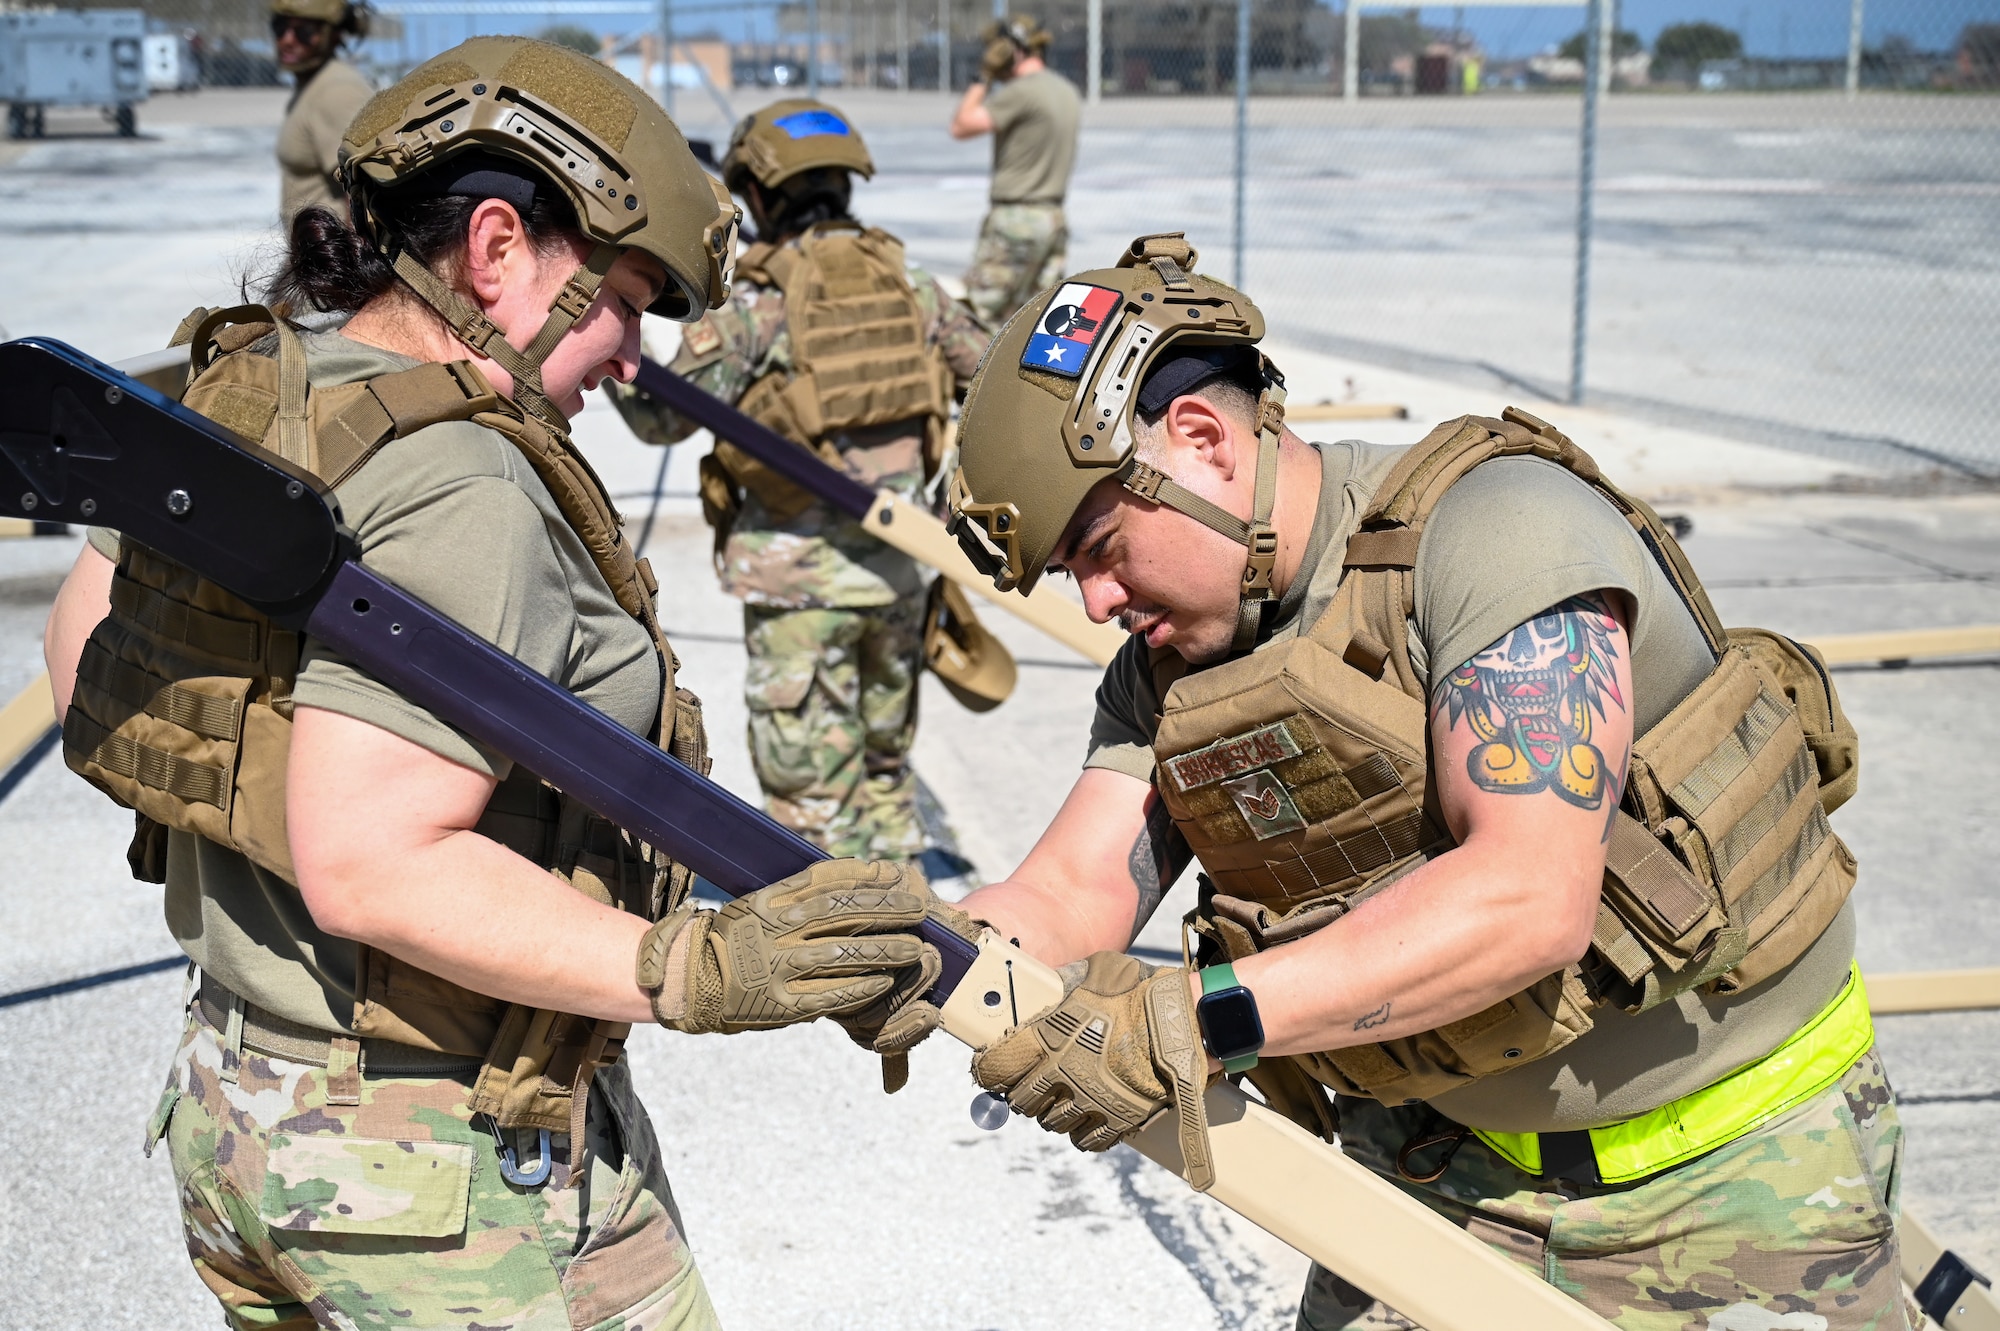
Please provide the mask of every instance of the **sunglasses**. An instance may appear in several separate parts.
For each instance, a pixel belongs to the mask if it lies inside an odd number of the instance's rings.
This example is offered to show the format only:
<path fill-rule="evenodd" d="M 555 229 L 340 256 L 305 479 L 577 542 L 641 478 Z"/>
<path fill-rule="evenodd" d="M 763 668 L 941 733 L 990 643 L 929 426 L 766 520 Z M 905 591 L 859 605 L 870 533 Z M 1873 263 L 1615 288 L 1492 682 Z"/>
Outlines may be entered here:
<path fill-rule="evenodd" d="M 269 23 L 273 39 L 281 39 L 289 32 L 300 40 L 309 43 L 316 41 L 328 26 L 324 21 L 308 18 L 280 15 L 273 15 Z"/>

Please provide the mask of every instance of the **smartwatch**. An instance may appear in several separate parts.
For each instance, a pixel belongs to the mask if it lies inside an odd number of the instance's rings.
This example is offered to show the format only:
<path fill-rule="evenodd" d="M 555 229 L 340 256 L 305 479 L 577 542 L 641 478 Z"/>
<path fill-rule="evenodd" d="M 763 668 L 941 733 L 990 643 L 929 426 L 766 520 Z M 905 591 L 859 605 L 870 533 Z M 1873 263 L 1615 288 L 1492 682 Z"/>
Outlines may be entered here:
<path fill-rule="evenodd" d="M 1255 998 L 1236 978 L 1231 964 L 1206 967 L 1199 972 L 1203 994 L 1196 1004 L 1197 1020 L 1207 1051 L 1222 1063 L 1225 1072 L 1232 1074 L 1242 1073 L 1255 1066 L 1265 1038 Z"/>

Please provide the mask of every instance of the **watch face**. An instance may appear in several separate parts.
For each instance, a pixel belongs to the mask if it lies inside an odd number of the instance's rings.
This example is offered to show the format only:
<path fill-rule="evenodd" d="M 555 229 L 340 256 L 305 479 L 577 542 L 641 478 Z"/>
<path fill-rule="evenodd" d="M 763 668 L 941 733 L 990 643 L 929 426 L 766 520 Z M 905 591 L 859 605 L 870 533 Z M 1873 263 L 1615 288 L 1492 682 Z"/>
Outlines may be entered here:
<path fill-rule="evenodd" d="M 1264 1043 L 1264 1033 L 1254 997 L 1247 988 L 1238 986 L 1203 996 L 1197 1004 L 1198 1018 L 1209 1053 L 1223 1062 L 1256 1054 Z"/>

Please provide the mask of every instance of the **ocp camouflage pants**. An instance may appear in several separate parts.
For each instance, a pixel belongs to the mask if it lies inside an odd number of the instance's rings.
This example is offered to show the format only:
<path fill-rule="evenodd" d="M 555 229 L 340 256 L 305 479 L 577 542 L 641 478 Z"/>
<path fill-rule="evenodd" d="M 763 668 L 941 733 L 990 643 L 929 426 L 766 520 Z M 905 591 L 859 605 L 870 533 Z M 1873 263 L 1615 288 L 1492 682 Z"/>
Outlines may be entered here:
<path fill-rule="evenodd" d="M 1034 294 L 1057 283 L 1065 274 L 1068 234 L 1061 204 L 993 204 L 983 221 L 971 266 L 965 275 L 966 301 L 987 325 L 996 330 Z"/>
<path fill-rule="evenodd" d="M 923 599 L 918 597 L 887 606 L 863 609 L 791 609 L 745 606 L 750 754 L 771 816 L 834 855 L 882 859 L 911 859 L 925 850 L 925 838 L 916 803 L 916 779 L 907 761 L 917 721 L 917 683 L 921 668 Z"/>
<path fill-rule="evenodd" d="M 1894 1095 L 1873 1049 L 1832 1088 L 1771 1123 L 1686 1164 L 1636 1183 L 1580 1189 L 1533 1180 L 1468 1136 L 1443 1176 L 1429 1186 L 1398 1180 L 1394 1165 L 1398 1148 L 1425 1122 L 1426 1111 L 1342 1098 L 1342 1145 L 1351 1155 L 1626 1331 L 1899 1331 L 1907 1326 L 1894 1227 L 1902 1141 Z M 1414 1326 L 1357 1288 L 1316 1265 L 1309 1276 L 1297 1324 L 1300 1331 Z"/>
<path fill-rule="evenodd" d="M 501 1176 L 495 1138 L 468 1115 L 468 1083 L 453 1078 L 361 1076 L 359 1105 L 330 1104 L 326 1069 L 245 1050 L 233 1082 L 224 1078 L 224 1039 L 196 1007 L 148 1138 L 167 1141 L 180 1197 L 187 1245 L 197 1273 L 237 1329 L 507 1328 L 513 1331 L 710 1331 L 719 1324 L 687 1244 L 651 1128 L 622 1065 L 598 1073 L 589 1108 L 589 1173 L 579 1188 L 568 1188 L 568 1137 L 555 1137 L 553 1177 L 539 1189 L 510 1185 Z"/>

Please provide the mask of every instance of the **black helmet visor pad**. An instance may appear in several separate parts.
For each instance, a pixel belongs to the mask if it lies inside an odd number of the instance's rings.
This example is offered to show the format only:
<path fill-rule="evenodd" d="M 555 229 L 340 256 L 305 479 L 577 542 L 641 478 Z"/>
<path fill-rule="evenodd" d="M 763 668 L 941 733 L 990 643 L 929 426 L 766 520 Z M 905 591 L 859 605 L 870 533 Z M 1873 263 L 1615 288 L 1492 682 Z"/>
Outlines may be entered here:
<path fill-rule="evenodd" d="M 1251 346 L 1188 347 L 1164 355 L 1156 366 L 1151 367 L 1135 399 L 1135 414 L 1152 425 L 1175 399 L 1200 391 L 1201 387 L 1217 379 L 1231 383 L 1254 401 L 1264 388 L 1261 357 Z"/>

